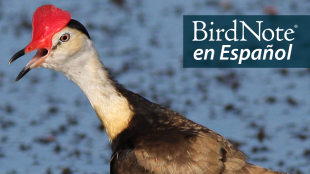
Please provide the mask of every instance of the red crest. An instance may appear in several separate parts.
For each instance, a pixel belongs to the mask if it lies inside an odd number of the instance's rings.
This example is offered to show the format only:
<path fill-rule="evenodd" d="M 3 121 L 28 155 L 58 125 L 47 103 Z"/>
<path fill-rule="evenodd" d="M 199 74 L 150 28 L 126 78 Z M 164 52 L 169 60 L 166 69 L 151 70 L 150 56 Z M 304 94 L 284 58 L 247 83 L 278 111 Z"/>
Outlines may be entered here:
<path fill-rule="evenodd" d="M 33 16 L 32 27 L 32 39 L 25 49 L 26 53 L 30 52 L 39 48 L 43 48 L 50 49 L 52 45 L 52 38 L 54 34 L 58 32 L 62 29 L 68 24 L 71 19 L 71 17 L 70 13 L 59 8 L 53 5 L 44 5 L 36 9 Z"/>

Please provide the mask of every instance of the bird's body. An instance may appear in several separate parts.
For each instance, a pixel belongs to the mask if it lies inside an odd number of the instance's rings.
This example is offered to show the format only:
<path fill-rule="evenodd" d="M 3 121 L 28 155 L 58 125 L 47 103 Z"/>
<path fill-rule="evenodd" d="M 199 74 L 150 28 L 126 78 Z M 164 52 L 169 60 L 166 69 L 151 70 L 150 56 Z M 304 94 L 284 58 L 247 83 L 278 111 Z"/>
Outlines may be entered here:
<path fill-rule="evenodd" d="M 65 18 L 62 27 L 50 37 L 51 43 L 49 47 L 41 46 L 37 48 L 31 45 L 34 40 L 24 49 L 14 55 L 10 62 L 11 62 L 30 50 L 34 48 L 38 49 L 38 53 L 26 66 L 17 78 L 17 81 L 30 70 L 35 67 L 40 66 L 62 72 L 66 76 L 78 85 L 88 98 L 91 104 L 105 128 L 110 139 L 112 148 L 111 167 L 111 173 L 118 174 L 126 173 L 131 174 L 136 173 L 151 174 L 216 174 L 278 174 L 280 173 L 246 163 L 246 155 L 236 148 L 224 138 L 220 135 L 213 131 L 188 119 L 176 112 L 151 102 L 137 94 L 127 90 L 113 79 L 106 68 L 101 62 L 88 33 L 83 25 L 72 19 L 68 19 L 67 14 L 64 14 Z M 58 8 L 52 6 L 43 6 L 36 11 L 34 16 L 39 12 L 44 13 L 49 7 L 53 10 Z M 66 13 L 62 10 L 60 13 Z"/>

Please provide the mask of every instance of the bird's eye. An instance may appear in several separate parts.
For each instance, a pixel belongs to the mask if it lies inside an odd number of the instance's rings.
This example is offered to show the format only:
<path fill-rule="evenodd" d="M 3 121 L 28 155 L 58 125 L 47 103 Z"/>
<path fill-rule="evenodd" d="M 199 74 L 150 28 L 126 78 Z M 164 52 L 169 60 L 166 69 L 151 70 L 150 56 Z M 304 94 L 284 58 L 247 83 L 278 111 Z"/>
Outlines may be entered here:
<path fill-rule="evenodd" d="M 59 40 L 62 42 L 66 42 L 70 40 L 70 34 L 68 33 L 66 33 L 62 35 Z"/>

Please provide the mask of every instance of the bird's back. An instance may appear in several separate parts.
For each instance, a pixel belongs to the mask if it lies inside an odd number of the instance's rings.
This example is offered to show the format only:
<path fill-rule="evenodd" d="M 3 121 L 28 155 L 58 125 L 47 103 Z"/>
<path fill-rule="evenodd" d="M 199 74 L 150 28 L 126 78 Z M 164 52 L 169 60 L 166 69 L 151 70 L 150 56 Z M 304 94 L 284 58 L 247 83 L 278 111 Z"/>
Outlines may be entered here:
<path fill-rule="evenodd" d="M 257 173 L 276 174 L 276 172 L 246 163 L 246 155 L 236 148 L 224 138 L 215 132 L 188 119 L 176 112 L 151 102 L 136 94 L 121 87 L 117 88 L 129 101 L 135 114 L 129 124 L 128 128 L 118 135 L 112 143 L 112 149 L 113 153 L 111 161 L 111 173 L 157 173 L 162 174 L 189 173 L 234 174 L 255 174 Z"/>

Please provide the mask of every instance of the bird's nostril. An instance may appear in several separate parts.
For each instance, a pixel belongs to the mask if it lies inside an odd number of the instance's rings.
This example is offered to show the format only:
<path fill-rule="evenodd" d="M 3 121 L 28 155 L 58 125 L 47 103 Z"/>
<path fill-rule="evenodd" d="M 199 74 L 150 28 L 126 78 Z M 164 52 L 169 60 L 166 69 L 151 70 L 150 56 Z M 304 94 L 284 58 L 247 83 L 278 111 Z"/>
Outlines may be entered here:
<path fill-rule="evenodd" d="M 28 51 L 32 50 L 33 47 L 31 46 L 29 47 L 28 48 L 27 46 L 26 51 Z"/>

